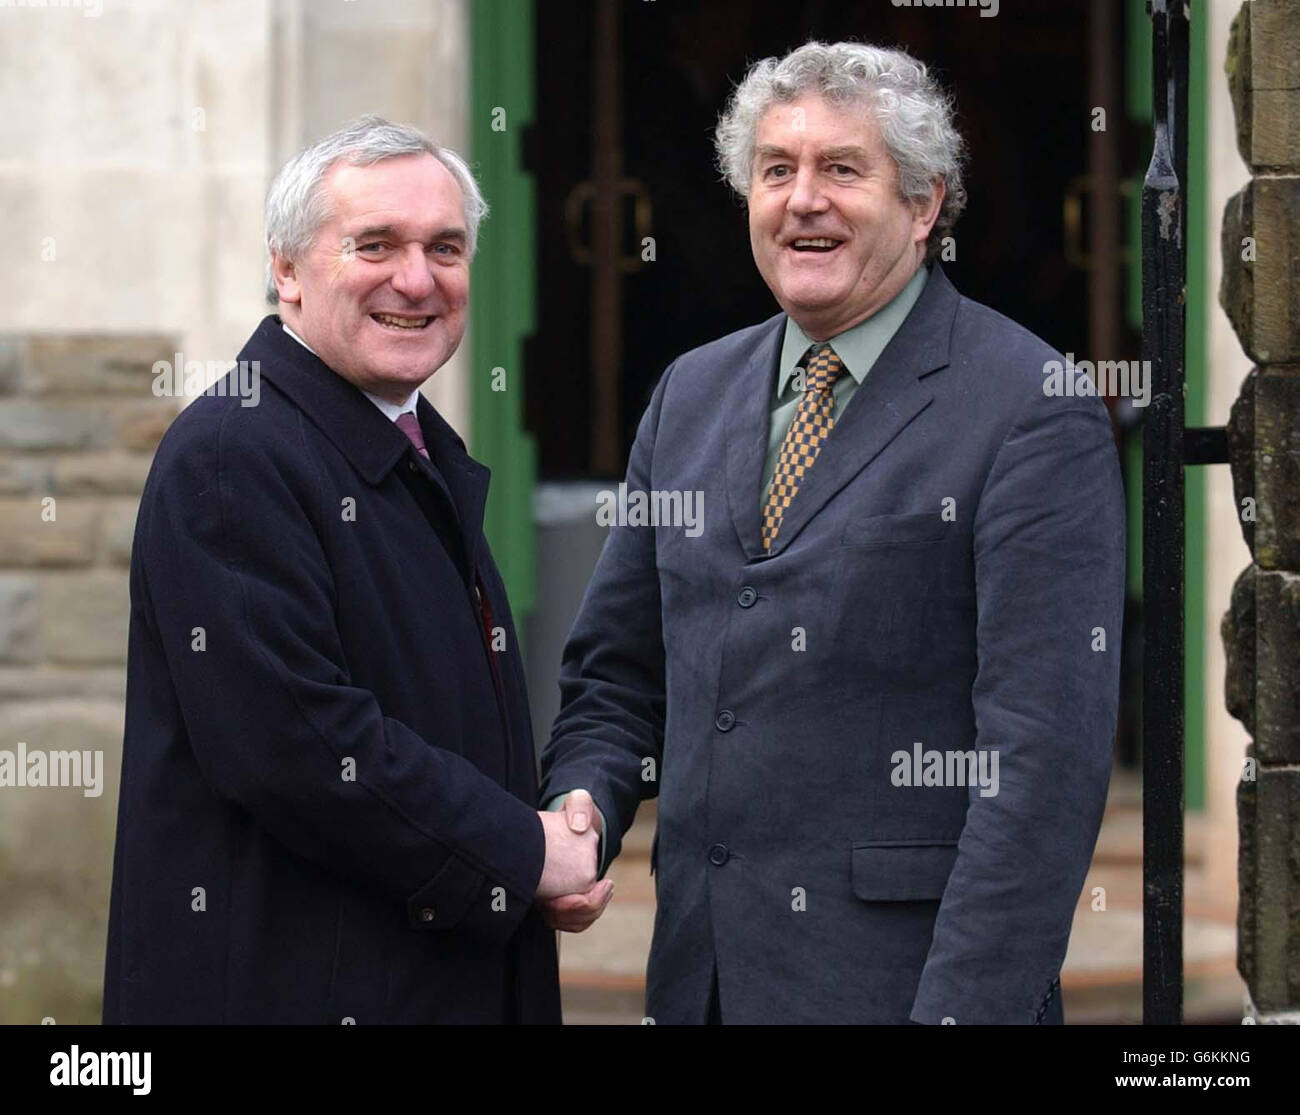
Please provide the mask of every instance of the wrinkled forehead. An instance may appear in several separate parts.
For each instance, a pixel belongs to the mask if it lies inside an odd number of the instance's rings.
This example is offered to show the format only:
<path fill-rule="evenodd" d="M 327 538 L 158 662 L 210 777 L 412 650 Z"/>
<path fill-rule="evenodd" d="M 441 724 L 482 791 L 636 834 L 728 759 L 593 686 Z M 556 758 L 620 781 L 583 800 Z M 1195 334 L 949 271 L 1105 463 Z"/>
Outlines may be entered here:
<path fill-rule="evenodd" d="M 462 190 L 449 170 L 430 153 L 396 156 L 363 166 L 340 162 L 331 167 L 321 183 L 333 224 L 350 226 L 359 223 L 378 223 L 416 233 L 429 228 L 464 223 Z"/>
<path fill-rule="evenodd" d="M 832 101 L 816 93 L 809 93 L 790 101 L 775 101 L 760 116 L 755 133 L 756 150 L 771 144 L 787 145 L 795 141 L 802 147 L 812 146 L 833 148 L 857 145 L 874 152 L 884 148 L 871 99 L 865 96 L 846 101 Z"/>

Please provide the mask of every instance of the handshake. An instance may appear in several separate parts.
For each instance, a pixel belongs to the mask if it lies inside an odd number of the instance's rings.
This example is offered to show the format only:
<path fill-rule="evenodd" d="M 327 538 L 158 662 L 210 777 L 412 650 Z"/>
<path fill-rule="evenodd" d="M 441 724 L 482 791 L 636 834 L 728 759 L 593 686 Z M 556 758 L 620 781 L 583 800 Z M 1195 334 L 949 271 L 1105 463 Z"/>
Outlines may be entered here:
<path fill-rule="evenodd" d="M 536 902 L 548 925 L 554 929 L 570 932 L 582 932 L 599 918 L 613 895 L 613 880 L 597 881 L 601 818 L 588 791 L 579 789 L 567 794 L 561 811 L 539 812 L 545 838 L 545 862 L 536 895 Z"/>

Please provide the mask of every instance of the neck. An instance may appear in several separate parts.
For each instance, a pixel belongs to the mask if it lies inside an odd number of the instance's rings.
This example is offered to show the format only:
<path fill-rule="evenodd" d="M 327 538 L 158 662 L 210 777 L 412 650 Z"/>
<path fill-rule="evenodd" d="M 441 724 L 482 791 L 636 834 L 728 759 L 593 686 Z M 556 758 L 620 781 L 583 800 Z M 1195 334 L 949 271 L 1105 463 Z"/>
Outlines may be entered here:
<path fill-rule="evenodd" d="M 924 245 L 918 245 L 918 252 L 914 255 L 903 257 L 895 268 L 878 283 L 867 303 L 854 314 L 838 318 L 830 314 L 803 314 L 796 308 L 782 307 L 811 340 L 819 343 L 830 339 L 852 328 L 871 317 L 893 301 L 913 278 L 924 262 Z"/>

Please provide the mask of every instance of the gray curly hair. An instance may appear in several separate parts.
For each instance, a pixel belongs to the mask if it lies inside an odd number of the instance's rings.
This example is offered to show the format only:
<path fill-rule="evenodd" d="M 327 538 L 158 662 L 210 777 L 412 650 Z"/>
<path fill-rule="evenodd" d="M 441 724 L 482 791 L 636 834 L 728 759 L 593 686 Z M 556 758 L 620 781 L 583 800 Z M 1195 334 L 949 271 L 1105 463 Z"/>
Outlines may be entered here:
<path fill-rule="evenodd" d="M 898 168 L 900 192 L 905 201 L 927 200 L 936 178 L 945 184 L 945 196 L 927 242 L 927 258 L 934 258 L 965 206 L 967 197 L 962 178 L 966 147 L 954 124 L 955 103 L 930 74 L 925 65 L 905 52 L 851 42 L 828 44 L 811 41 L 779 59 L 771 56 L 755 63 L 735 89 L 716 127 L 715 142 L 719 168 L 725 180 L 742 197 L 748 199 L 759 120 L 774 103 L 789 103 L 810 92 L 819 94 L 835 107 L 862 107 L 872 112 L 885 145 Z"/>
<path fill-rule="evenodd" d="M 330 218 L 329 201 L 321 187 L 329 170 L 341 160 L 356 166 L 368 166 L 385 159 L 413 154 L 430 153 L 446 167 L 461 188 L 467 237 L 466 251 L 471 260 L 476 250 L 478 226 L 490 210 L 468 165 L 455 151 L 438 145 L 413 126 L 393 124 L 374 114 L 361 117 L 297 153 L 279 172 L 268 190 L 264 214 L 265 238 L 268 257 L 266 272 L 266 296 L 269 304 L 278 305 L 278 294 L 272 275 L 270 256 L 275 253 L 295 263 L 309 250 L 319 227 Z"/>

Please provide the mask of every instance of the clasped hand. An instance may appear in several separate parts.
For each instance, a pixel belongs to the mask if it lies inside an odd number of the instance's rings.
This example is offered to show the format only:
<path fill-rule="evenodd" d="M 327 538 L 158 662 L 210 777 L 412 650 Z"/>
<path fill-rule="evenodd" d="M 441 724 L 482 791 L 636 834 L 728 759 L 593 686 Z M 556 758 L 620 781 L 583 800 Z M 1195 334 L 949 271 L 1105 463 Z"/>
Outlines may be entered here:
<path fill-rule="evenodd" d="M 548 925 L 555 929 L 570 932 L 581 932 L 590 926 L 603 912 L 613 893 L 613 880 L 597 881 L 600 816 L 587 790 L 575 790 L 568 794 L 561 811 L 539 812 L 546 842 L 545 861 L 536 896 L 537 903 Z"/>

